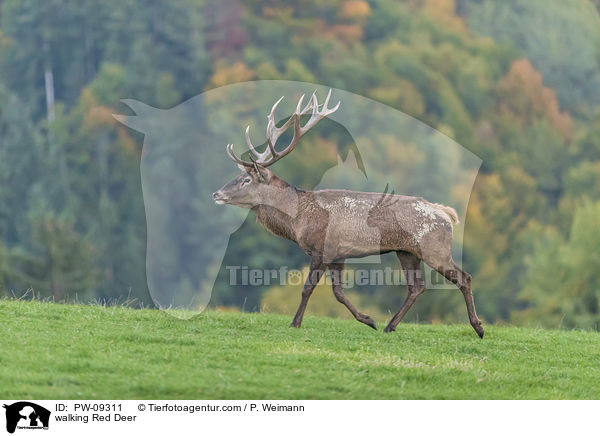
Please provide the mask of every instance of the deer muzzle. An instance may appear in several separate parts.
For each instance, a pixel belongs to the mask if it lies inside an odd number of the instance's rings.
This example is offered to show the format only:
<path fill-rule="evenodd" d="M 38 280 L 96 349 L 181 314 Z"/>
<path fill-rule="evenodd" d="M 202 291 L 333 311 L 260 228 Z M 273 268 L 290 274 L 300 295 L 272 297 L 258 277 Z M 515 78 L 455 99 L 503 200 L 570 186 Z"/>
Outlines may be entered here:
<path fill-rule="evenodd" d="M 228 199 L 227 197 L 223 195 L 223 194 L 220 190 L 215 192 L 212 195 L 212 197 L 216 204 L 223 205 L 221 204 L 226 204 L 226 203 Z"/>

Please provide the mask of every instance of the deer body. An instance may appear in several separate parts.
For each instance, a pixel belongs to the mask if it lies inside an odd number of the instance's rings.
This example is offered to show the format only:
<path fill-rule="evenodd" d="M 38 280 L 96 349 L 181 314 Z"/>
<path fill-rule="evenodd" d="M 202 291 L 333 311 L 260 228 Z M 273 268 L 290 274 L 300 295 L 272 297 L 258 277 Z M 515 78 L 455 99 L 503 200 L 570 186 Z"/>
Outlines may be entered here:
<path fill-rule="evenodd" d="M 314 93 L 307 107 L 301 109 L 302 98 L 295 113 L 279 128 L 275 126 L 273 113 L 279 101 L 274 106 L 268 118 L 266 151 L 258 153 L 250 141 L 247 128 L 246 139 L 250 149 L 256 157 L 247 162 L 236 157 L 230 144 L 226 149 L 230 156 L 242 168 L 242 173 L 212 195 L 217 204 L 229 204 L 252 209 L 263 226 L 272 233 L 295 242 L 311 258 L 310 273 L 303 290 L 300 305 L 291 326 L 300 327 L 306 306 L 314 288 L 327 268 L 331 272 L 334 296 L 360 321 L 376 329 L 374 320 L 356 309 L 345 296 L 342 284 L 342 275 L 345 259 L 393 252 L 397 254 L 408 282 L 408 296 L 384 331 L 392 331 L 425 288 L 421 267 L 422 260 L 456 285 L 464 295 L 471 324 L 479 336 L 483 337 L 483 329 L 476 313 L 471 290 L 471 276 L 460 269 L 452 260 L 451 251 L 454 224 L 458 222 L 456 212 L 451 207 L 428 202 L 422 198 L 390 194 L 373 193 L 342 190 L 327 190 L 309 191 L 296 188 L 277 176 L 267 167 L 293 150 L 301 136 L 321 119 L 338 108 L 339 104 L 331 110 L 327 108 L 331 90 L 321 112 Z M 285 150 L 278 152 L 274 147 L 279 135 L 292 125 L 294 130 L 292 142 Z M 312 116 L 303 127 L 300 123 L 300 117 L 312 110 Z"/>
<path fill-rule="evenodd" d="M 317 255 L 326 257 L 330 261 L 337 261 L 349 258 L 362 257 L 396 251 L 406 251 L 414 254 L 420 258 L 424 255 L 420 245 L 429 246 L 434 241 L 447 241 L 442 246 L 449 249 L 452 239 L 452 217 L 435 205 L 417 197 L 395 195 L 390 197 L 397 201 L 389 210 L 393 216 L 378 216 L 373 213 L 382 194 L 376 193 L 336 190 L 305 191 L 292 187 L 285 196 L 277 197 L 278 204 L 261 204 L 252 208 L 261 224 L 272 233 L 295 242 L 310 256 Z M 329 240 L 336 241 L 329 247 L 324 247 L 325 235 L 331 233 Z M 286 183 L 282 179 L 278 183 Z"/>

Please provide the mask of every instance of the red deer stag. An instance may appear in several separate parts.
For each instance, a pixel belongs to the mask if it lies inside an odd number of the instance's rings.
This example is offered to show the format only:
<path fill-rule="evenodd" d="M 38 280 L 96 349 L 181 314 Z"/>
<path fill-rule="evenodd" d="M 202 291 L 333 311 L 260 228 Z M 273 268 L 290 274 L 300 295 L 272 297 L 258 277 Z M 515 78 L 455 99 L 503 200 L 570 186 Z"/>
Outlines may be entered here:
<path fill-rule="evenodd" d="M 471 276 L 460 269 L 452 259 L 451 250 L 454 224 L 459 222 L 454 208 L 429 202 L 419 197 L 340 190 L 309 191 L 296 188 L 274 174 L 268 167 L 291 152 L 297 145 L 301 137 L 321 120 L 338 109 L 339 104 L 328 109 L 331 90 L 322 106 L 318 104 L 315 93 L 302 109 L 303 96 L 299 101 L 295 111 L 283 125 L 276 127 L 274 112 L 282 98 L 274 104 L 269 115 L 266 131 L 267 143 L 265 150 L 259 153 L 249 139 L 249 125 L 246 131 L 246 141 L 251 153 L 248 162 L 234 155 L 233 144 L 227 145 L 227 153 L 238 165 L 243 172 L 212 195 L 216 204 L 228 204 L 253 210 L 259 222 L 274 234 L 295 242 L 311 258 L 309 274 L 303 289 L 301 301 L 291 326 L 300 327 L 307 304 L 313 290 L 326 269 L 330 270 L 334 295 L 338 301 L 345 305 L 357 320 L 375 329 L 377 324 L 371 317 L 358 311 L 344 294 L 342 278 L 345 259 L 392 252 L 396 252 L 408 283 L 408 297 L 383 331 L 393 331 L 420 294 L 426 290 L 421 271 L 422 260 L 456 285 L 464 296 L 471 325 L 481 338 L 485 334 L 476 312 L 471 287 Z M 281 152 L 275 147 L 278 139 L 288 128 L 293 128 L 293 136 L 290 143 Z M 302 126 L 301 118 L 309 114 L 309 120 Z"/>

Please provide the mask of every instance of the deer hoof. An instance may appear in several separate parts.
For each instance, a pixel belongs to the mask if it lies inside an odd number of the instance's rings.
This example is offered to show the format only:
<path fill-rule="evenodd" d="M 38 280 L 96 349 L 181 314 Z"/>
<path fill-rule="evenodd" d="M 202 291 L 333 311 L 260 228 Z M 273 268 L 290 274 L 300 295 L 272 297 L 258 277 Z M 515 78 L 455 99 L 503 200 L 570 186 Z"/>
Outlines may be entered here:
<path fill-rule="evenodd" d="M 377 330 L 377 326 L 375 322 L 370 316 L 363 314 L 359 314 L 356 318 L 358 321 L 367 325 L 376 330 Z"/>
<path fill-rule="evenodd" d="M 367 320 L 366 324 L 374 330 L 377 330 L 377 323 L 371 318 L 367 318 Z"/>
<path fill-rule="evenodd" d="M 474 328 L 480 339 L 483 339 L 484 335 L 484 329 L 480 326 L 482 325 L 477 325 L 479 326 L 474 327 Z"/>
<path fill-rule="evenodd" d="M 396 330 L 395 327 L 392 327 L 389 325 L 384 329 L 384 333 L 388 333 L 393 332 Z"/>

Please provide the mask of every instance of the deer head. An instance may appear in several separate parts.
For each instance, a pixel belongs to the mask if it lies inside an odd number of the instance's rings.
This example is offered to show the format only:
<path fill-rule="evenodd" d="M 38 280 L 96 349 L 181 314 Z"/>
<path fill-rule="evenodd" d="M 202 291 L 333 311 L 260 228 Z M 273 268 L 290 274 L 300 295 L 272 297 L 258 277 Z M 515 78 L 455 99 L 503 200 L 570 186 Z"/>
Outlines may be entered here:
<path fill-rule="evenodd" d="M 290 187 L 287 183 L 275 176 L 268 167 L 291 152 L 297 145 L 301 137 L 321 120 L 338 109 L 340 102 L 332 108 L 327 108 L 331 95 L 331 88 L 323 104 L 319 105 L 315 91 L 306 105 L 302 107 L 304 94 L 299 100 L 295 111 L 282 126 L 277 127 L 275 121 L 275 110 L 283 98 L 282 96 L 273 106 L 267 118 L 268 120 L 266 131 L 267 146 L 263 152 L 259 152 L 253 145 L 249 136 L 249 125 L 246 129 L 245 134 L 246 142 L 250 151 L 249 161 L 243 160 L 236 156 L 233 150 L 233 144 L 228 144 L 226 150 L 230 158 L 237 163 L 242 173 L 213 194 L 213 198 L 217 204 L 230 204 L 241 207 L 250 208 L 262 204 L 270 204 L 281 195 L 281 191 Z M 293 128 L 293 136 L 290 143 L 281 151 L 277 151 L 277 142 L 280 136 L 289 128 Z M 301 117 L 310 113 L 310 118 L 305 124 L 301 126 Z"/>

